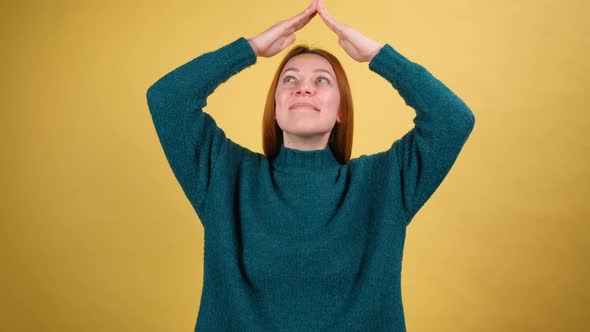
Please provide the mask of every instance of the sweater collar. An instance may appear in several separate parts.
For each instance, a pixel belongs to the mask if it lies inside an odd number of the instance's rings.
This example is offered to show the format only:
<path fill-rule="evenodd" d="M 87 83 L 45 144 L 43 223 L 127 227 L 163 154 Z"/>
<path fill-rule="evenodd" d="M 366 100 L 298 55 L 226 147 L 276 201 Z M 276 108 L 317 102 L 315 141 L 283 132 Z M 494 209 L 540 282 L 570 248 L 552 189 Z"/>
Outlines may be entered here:
<path fill-rule="evenodd" d="M 328 143 L 324 149 L 307 151 L 290 148 L 283 145 L 282 144 L 279 151 L 273 162 L 273 167 L 277 169 L 296 169 L 319 170 L 337 167 L 341 165 L 340 164 L 333 154 Z"/>

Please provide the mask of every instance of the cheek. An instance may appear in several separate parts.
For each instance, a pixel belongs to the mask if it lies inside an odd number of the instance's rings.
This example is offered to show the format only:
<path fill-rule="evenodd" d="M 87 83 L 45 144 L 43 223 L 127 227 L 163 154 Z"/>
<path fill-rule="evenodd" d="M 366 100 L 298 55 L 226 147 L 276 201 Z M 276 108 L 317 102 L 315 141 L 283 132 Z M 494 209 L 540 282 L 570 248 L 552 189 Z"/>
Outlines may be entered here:
<path fill-rule="evenodd" d="M 331 93 L 326 95 L 324 100 L 325 102 L 325 106 L 327 107 L 334 112 L 338 112 L 340 102 L 340 98 L 339 93 Z"/>
<path fill-rule="evenodd" d="M 282 109 L 286 101 L 288 95 L 287 91 L 277 89 L 275 95 L 275 105 L 277 109 Z"/>

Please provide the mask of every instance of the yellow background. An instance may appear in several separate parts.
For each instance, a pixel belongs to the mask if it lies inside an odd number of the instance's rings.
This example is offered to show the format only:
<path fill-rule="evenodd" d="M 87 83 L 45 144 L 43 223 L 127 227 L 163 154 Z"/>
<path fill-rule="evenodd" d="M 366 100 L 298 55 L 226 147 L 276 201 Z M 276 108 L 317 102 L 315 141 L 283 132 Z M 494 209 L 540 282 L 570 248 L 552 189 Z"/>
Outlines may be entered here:
<path fill-rule="evenodd" d="M 9 331 L 193 331 L 202 288 L 203 229 L 167 163 L 151 121 L 145 97 L 146 89 L 161 76 L 199 55 L 218 48 L 242 36 L 251 37 L 308 6 L 306 1 L 192 1 L 59 1 L 2 5 L 0 12 L 1 70 L 0 129 L 1 164 L 0 249 L 1 254 L 0 330 Z M 581 331 L 588 325 L 589 285 L 589 132 L 589 6 L 587 1 L 372 1 L 350 2 L 326 0 L 327 9 L 337 18 L 379 42 L 388 43 L 414 62 L 420 63 L 465 101 L 477 117 L 475 128 L 449 175 L 408 227 L 403 267 L 402 288 L 408 331 Z M 317 17 L 297 35 L 298 41 L 331 50 L 342 60 L 351 81 L 355 105 L 355 132 L 353 157 L 382 151 L 413 127 L 414 112 L 385 80 L 351 59 L 338 47 L 335 36 Z M 221 86 L 208 100 L 207 109 L 230 139 L 261 153 L 261 117 L 265 96 L 273 73 L 283 53 L 271 59 L 262 59 Z"/>

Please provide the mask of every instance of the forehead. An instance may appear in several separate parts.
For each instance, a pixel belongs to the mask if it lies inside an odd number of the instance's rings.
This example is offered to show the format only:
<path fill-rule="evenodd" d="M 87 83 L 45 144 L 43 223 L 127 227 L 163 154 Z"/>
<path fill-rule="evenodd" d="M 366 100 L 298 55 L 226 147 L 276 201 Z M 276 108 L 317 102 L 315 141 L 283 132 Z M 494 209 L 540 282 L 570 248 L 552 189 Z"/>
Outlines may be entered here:
<path fill-rule="evenodd" d="M 333 74 L 335 73 L 329 61 L 323 57 L 319 55 L 315 54 L 300 54 L 288 60 L 283 69 L 282 73 L 291 68 L 296 69 L 300 71 L 312 71 L 317 69 L 321 69 L 326 70 Z"/>

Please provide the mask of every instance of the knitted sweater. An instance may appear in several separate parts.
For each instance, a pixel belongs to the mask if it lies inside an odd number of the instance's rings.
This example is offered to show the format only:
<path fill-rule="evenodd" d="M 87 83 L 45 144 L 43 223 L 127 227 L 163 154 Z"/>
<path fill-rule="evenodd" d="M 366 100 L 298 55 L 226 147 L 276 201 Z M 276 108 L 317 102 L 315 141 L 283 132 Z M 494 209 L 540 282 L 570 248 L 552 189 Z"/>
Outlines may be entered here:
<path fill-rule="evenodd" d="M 387 43 L 369 63 L 369 68 L 391 83 L 408 105 L 416 111 L 415 126 L 385 151 L 352 159 L 348 164 L 339 164 L 328 146 L 324 150 L 303 151 L 282 146 L 277 157 L 271 160 L 228 139 L 211 116 L 203 111 L 207 96 L 230 77 L 256 62 L 256 56 L 246 39 L 241 37 L 224 47 L 201 55 L 163 76 L 147 90 L 147 101 L 156 131 L 171 169 L 204 227 L 204 277 L 202 295 L 194 331 L 406 331 L 401 290 L 402 259 L 407 226 L 448 173 L 474 126 L 474 115 L 461 99 L 423 67 L 407 59 Z"/>

